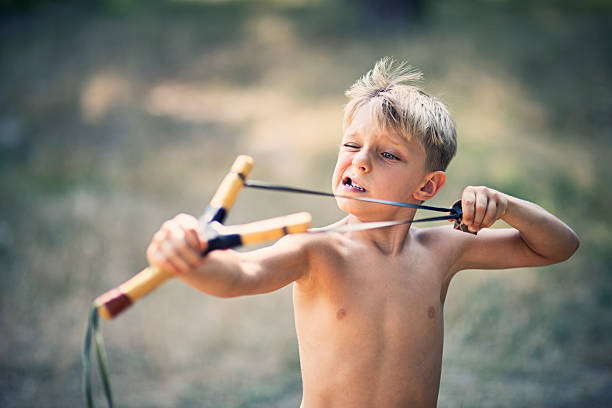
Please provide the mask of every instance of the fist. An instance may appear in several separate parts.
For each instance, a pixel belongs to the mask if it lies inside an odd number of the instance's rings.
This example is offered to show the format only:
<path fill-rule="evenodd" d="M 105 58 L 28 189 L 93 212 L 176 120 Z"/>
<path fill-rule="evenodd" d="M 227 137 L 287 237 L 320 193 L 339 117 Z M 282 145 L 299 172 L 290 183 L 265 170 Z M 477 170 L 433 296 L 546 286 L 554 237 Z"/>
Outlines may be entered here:
<path fill-rule="evenodd" d="M 464 189 L 461 200 L 463 215 L 462 221 L 468 228 L 472 232 L 477 232 L 483 228 L 488 228 L 505 215 L 508 205 L 507 197 L 502 193 L 484 186 L 469 186 Z"/>
<path fill-rule="evenodd" d="M 186 214 L 180 214 L 175 217 L 163 223 L 161 227 L 154 235 L 147 249 L 146 254 L 149 264 L 176 274 L 181 274 L 188 273 L 202 264 L 204 258 L 201 254 L 207 247 L 205 240 L 201 239 L 199 232 L 201 230 L 198 220 L 193 216 Z"/>

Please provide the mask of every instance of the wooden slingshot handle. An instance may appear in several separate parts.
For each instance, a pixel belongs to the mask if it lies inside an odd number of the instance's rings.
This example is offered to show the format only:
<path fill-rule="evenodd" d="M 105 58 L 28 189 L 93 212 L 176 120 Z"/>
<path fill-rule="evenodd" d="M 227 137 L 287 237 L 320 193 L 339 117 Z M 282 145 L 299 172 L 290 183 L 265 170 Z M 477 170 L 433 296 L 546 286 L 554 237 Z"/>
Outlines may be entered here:
<path fill-rule="evenodd" d="M 303 232 L 308 229 L 311 218 L 309 213 L 299 213 L 283 217 L 279 217 L 238 226 L 226 227 L 221 224 L 234 203 L 237 196 L 253 166 L 253 159 L 247 156 L 239 156 L 234 163 L 231 170 L 219 186 L 207 209 L 200 219 L 201 224 L 209 226 L 217 225 L 208 241 L 208 251 L 218 249 L 225 249 L 237 246 L 257 243 L 277 239 L 287 234 Z M 155 267 L 149 266 L 124 283 L 100 296 L 94 302 L 99 315 L 106 319 L 112 319 L 130 306 L 139 299 L 173 276 L 171 272 Z"/>

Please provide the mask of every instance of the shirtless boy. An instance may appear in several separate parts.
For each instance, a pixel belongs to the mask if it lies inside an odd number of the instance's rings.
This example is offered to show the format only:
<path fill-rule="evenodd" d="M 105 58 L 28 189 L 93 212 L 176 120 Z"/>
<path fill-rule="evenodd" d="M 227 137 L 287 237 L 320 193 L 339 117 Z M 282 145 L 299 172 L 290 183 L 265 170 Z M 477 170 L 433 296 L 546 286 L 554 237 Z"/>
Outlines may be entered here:
<path fill-rule="evenodd" d="M 303 384 L 302 408 L 336 407 L 436 407 L 440 380 L 443 345 L 443 307 L 450 281 L 458 271 L 466 269 L 494 269 L 545 265 L 566 260 L 575 252 L 580 242 L 574 232 L 561 221 L 537 205 L 486 187 L 467 186 L 462 195 L 463 221 L 475 235 L 455 230 L 451 225 L 419 229 L 404 225 L 356 232 L 288 235 L 270 247 L 249 252 L 213 251 L 203 258 L 199 254 L 207 245 L 198 233 L 201 229 L 196 218 L 183 213 L 166 222 L 154 236 L 146 254 L 150 263 L 170 270 L 189 285 L 214 296 L 231 297 L 271 292 L 293 282 L 294 309 Z M 445 106 L 411 84 L 421 75 L 385 58 L 348 90 L 342 141 L 332 181 L 333 192 L 338 194 L 412 203 L 419 203 L 431 199 L 446 183 L 445 169 L 456 151 L 456 135 L 453 121 Z M 413 219 L 415 209 L 341 199 L 336 204 L 348 215 L 337 224 L 354 224 L 372 221 Z M 499 218 L 512 228 L 489 229 Z"/>

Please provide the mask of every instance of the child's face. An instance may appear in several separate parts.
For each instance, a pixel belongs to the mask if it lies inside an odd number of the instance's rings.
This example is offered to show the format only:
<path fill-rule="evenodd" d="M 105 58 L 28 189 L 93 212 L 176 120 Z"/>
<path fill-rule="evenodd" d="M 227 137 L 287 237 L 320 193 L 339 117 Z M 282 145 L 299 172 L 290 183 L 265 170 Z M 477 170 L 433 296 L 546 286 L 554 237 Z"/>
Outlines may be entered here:
<path fill-rule="evenodd" d="M 334 194 L 406 202 L 420 202 L 414 195 L 426 181 L 427 172 L 425 166 L 426 155 L 420 143 L 413 137 L 409 141 L 394 132 L 386 132 L 380 129 L 377 123 L 371 120 L 367 106 L 358 110 L 352 122 L 344 133 L 332 181 Z M 354 215 L 363 220 L 377 220 L 402 214 L 405 210 L 398 207 L 374 204 L 352 200 L 337 199 L 340 210 Z"/>

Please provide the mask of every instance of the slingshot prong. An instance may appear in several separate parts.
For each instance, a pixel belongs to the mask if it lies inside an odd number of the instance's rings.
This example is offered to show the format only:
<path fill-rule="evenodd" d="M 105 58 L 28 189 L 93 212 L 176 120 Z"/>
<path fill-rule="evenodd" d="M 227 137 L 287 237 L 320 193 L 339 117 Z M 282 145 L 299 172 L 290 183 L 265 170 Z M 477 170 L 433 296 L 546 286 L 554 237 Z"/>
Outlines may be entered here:
<path fill-rule="evenodd" d="M 111 319 L 133 304 L 137 300 L 151 291 L 171 277 L 171 273 L 155 267 L 147 267 L 126 282 L 98 297 L 95 302 L 99 315 L 106 319 Z M 246 178 L 254 166 L 254 160 L 245 154 L 237 157 L 232 166 L 230 171 L 225 177 L 217 189 L 207 209 L 200 219 L 201 223 L 205 225 L 213 221 L 223 222 L 234 203 L 242 187 Z"/>
<path fill-rule="evenodd" d="M 253 159 L 250 156 L 242 155 L 237 157 L 232 166 L 231 170 L 225 177 L 219 186 L 209 205 L 204 213 L 200 218 L 200 224 L 205 225 L 214 221 L 223 222 L 231 209 L 236 199 L 238 194 L 244 185 L 244 181 L 251 171 L 254 165 Z"/>

